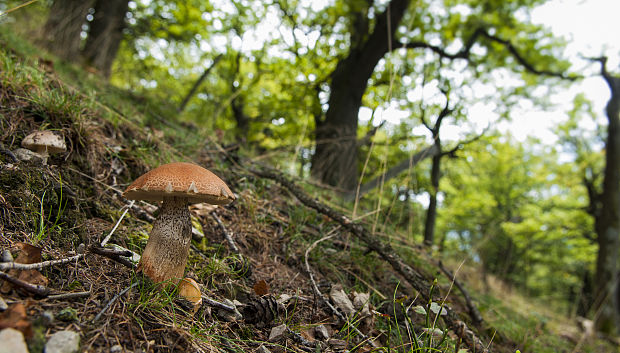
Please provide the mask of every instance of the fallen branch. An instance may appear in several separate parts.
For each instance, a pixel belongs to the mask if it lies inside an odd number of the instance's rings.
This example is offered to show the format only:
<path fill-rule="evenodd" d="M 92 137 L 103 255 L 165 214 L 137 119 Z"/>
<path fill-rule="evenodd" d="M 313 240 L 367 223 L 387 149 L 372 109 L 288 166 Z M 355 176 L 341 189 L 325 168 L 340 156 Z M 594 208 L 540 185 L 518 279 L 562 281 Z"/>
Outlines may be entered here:
<path fill-rule="evenodd" d="M 37 270 L 58 264 L 62 264 L 72 262 L 77 260 L 85 256 L 84 254 L 79 254 L 74 256 L 67 258 L 55 260 L 51 260 L 37 263 L 29 264 L 25 264 L 13 262 L 6 262 L 0 263 L 0 271 L 11 270 L 9 269 L 22 270 L 31 270 L 35 269 Z"/>
<path fill-rule="evenodd" d="M 308 207 L 312 208 L 322 214 L 327 216 L 338 223 L 363 242 L 391 265 L 394 270 L 398 273 L 409 283 L 427 300 L 430 292 L 430 288 L 427 284 L 428 280 L 423 277 L 401 259 L 394 251 L 389 244 L 382 243 L 378 238 L 374 236 L 359 223 L 354 222 L 344 215 L 321 203 L 317 200 L 308 196 L 302 189 L 290 181 L 281 173 L 270 170 L 262 169 L 260 170 L 250 167 L 249 171 L 260 177 L 271 179 L 279 183 L 296 196 L 298 200 Z M 444 306 L 448 314 L 442 317 L 452 331 L 465 342 L 471 351 L 480 352 L 488 352 L 488 349 L 476 335 L 457 315 L 449 306 Z"/>
<path fill-rule="evenodd" d="M 474 304 L 468 292 L 456 278 L 456 275 L 451 273 L 443 264 L 440 260 L 437 265 L 444 273 L 456 286 L 462 294 L 465 301 L 471 318 L 475 326 L 479 327 L 483 320 L 481 314 L 477 308 Z"/>
<path fill-rule="evenodd" d="M 89 248 L 89 252 L 108 258 L 125 266 L 131 269 L 136 269 L 136 265 L 125 257 L 130 257 L 133 255 L 130 251 L 126 251 L 113 249 L 104 248 L 94 245 Z"/>
<path fill-rule="evenodd" d="M 14 277 L 4 272 L 0 272 L 0 279 L 5 280 L 13 285 L 23 289 L 28 292 L 38 296 L 44 297 L 48 296 L 51 291 L 49 288 L 41 285 L 35 285 L 24 281 Z"/>
<path fill-rule="evenodd" d="M 216 301 L 207 297 L 208 296 L 202 295 L 203 302 L 212 307 L 219 308 L 217 309 L 222 309 L 229 312 L 235 312 L 236 308 L 222 303 Z"/>

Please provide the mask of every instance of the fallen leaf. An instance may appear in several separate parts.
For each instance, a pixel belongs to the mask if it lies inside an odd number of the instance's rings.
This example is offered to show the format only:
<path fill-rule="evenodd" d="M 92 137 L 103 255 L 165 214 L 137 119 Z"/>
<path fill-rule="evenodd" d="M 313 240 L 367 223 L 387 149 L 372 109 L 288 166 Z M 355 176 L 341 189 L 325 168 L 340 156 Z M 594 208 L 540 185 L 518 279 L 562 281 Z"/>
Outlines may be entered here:
<path fill-rule="evenodd" d="M 17 248 L 19 249 L 19 253 L 15 261 L 16 263 L 27 264 L 37 263 L 42 261 L 42 248 L 26 243 L 17 243 Z M 46 286 L 50 281 L 36 269 L 28 270 L 16 270 L 15 269 L 8 271 L 8 274 L 17 278 L 18 279 L 31 284 Z M 8 282 L 5 282 L 0 291 L 3 293 L 8 293 L 15 286 Z M 21 291 L 25 294 L 29 293 Z"/>
<path fill-rule="evenodd" d="M 32 336 L 31 322 L 27 319 L 26 308 L 22 303 L 16 303 L 8 308 L 7 310 L 0 315 L 0 330 L 6 328 L 13 328 L 18 330 L 22 332 L 27 339 Z"/>
<path fill-rule="evenodd" d="M 352 317 L 356 311 L 353 304 L 344 291 L 341 285 L 337 284 L 332 287 L 329 296 L 331 297 L 335 305 L 348 317 Z"/>
<path fill-rule="evenodd" d="M 260 280 L 254 284 L 253 288 L 256 295 L 261 296 L 268 294 L 269 294 L 269 286 L 266 282 L 265 280 Z"/>

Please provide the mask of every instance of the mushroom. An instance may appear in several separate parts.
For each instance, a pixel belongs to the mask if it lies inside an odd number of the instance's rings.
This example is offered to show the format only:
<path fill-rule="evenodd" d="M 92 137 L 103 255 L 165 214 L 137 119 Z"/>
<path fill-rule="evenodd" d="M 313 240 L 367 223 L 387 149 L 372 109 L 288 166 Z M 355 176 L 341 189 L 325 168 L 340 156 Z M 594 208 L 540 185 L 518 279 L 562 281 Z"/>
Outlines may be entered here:
<path fill-rule="evenodd" d="M 174 279 L 178 281 L 182 278 L 187 261 L 191 238 L 191 219 L 188 204 L 204 202 L 217 205 L 228 204 L 234 200 L 235 196 L 225 183 L 213 173 L 197 165 L 189 163 L 169 163 L 156 168 L 139 177 L 124 191 L 123 196 L 128 199 L 137 200 L 163 201 L 161 206 L 159 215 L 153 223 L 153 227 L 138 266 L 138 270 L 155 282 L 161 282 Z"/>
<path fill-rule="evenodd" d="M 66 150 L 66 145 L 63 137 L 55 134 L 54 132 L 46 130 L 47 131 L 36 131 L 26 136 L 22 141 L 21 146 L 35 152 L 43 158 L 43 165 L 47 164 L 48 155 L 67 151 Z"/>
<path fill-rule="evenodd" d="M 191 278 L 185 278 L 178 284 L 178 295 L 182 298 L 190 302 L 192 307 L 193 311 L 195 311 L 199 308 L 202 303 L 202 294 L 199 286 L 197 282 Z"/>

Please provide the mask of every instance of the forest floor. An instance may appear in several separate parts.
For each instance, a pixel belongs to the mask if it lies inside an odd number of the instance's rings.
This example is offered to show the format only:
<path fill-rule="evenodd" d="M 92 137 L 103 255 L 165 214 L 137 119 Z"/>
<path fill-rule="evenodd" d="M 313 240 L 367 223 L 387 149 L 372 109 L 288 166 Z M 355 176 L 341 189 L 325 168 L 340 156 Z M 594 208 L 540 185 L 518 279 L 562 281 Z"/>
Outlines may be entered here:
<path fill-rule="evenodd" d="M 145 98 L 102 85 L 95 74 L 54 61 L 3 29 L 0 38 L 0 250 L 9 250 L 16 262 L 27 263 L 72 258 L 66 262 L 25 270 L 2 271 L 23 283 L 3 283 L 0 296 L 9 306 L 0 316 L 0 327 L 15 327 L 25 333 L 30 352 L 41 352 L 48 338 L 60 329 L 80 333 L 82 352 L 328 352 L 332 351 L 507 352 L 612 352 L 618 349 L 603 340 L 584 337 L 576 323 L 490 278 L 484 286 L 475 265 L 452 259 L 443 260 L 472 298 L 468 301 L 451 276 L 442 271 L 432 251 L 415 244 L 397 232 L 371 233 L 372 221 L 348 219 L 349 209 L 331 192 L 261 167 L 242 154 L 222 147 L 217 139 L 194 126 L 164 119 L 172 113 Z M 132 205 L 120 195 L 129 182 L 155 166 L 172 161 L 194 162 L 216 172 L 238 196 L 236 201 L 226 206 L 191 206 L 194 234 L 186 275 L 199 282 L 203 295 L 202 305 L 194 307 L 176 297 L 175 286 L 153 286 L 139 276 L 128 252 L 99 245 L 110 234 L 110 243 L 140 255 L 157 212 L 157 205 L 140 201 Z M 46 166 L 38 160 L 20 161 L 13 152 L 29 132 L 48 128 L 64 136 L 68 151 L 51 157 Z M 483 322 L 477 323 L 468 303 L 479 310 Z M 26 287 L 23 281 L 38 287 Z"/>

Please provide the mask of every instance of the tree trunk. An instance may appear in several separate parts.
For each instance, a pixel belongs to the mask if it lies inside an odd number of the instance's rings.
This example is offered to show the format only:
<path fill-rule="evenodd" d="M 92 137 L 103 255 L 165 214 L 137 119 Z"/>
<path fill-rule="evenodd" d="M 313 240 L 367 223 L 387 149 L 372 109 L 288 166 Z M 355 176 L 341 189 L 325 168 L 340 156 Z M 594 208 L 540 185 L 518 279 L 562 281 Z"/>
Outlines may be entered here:
<path fill-rule="evenodd" d="M 437 213 L 437 194 L 439 190 L 439 184 L 441 171 L 440 166 L 442 155 L 443 154 L 439 153 L 432 158 L 431 180 L 430 201 L 427 211 L 425 222 L 424 239 L 424 244 L 429 245 L 433 245 Z M 441 144 L 439 138 L 436 136 L 435 145 L 439 151 L 441 151 Z"/>
<path fill-rule="evenodd" d="M 55 0 L 52 5 L 46 22 L 43 28 L 42 38 L 40 40 L 41 44 L 54 54 L 64 60 L 71 61 L 75 61 L 79 56 L 82 26 L 85 22 L 86 16 L 94 1 L 94 0 L 75 1 L 73 0 Z"/>
<path fill-rule="evenodd" d="M 358 182 L 357 158 L 358 152 L 357 140 L 358 114 L 367 85 L 376 65 L 390 49 L 390 41 L 411 0 L 391 0 L 386 10 L 377 16 L 373 32 L 363 41 L 364 33 L 352 33 L 352 42 L 349 54 L 338 63 L 331 76 L 330 96 L 328 103 L 329 107 L 323 120 L 317 118 L 315 130 L 315 153 L 312 159 L 312 176 L 323 183 L 341 188 L 345 191 L 353 190 Z M 368 20 L 358 18 L 362 23 Z"/>
<path fill-rule="evenodd" d="M 191 98 L 195 95 L 197 91 L 200 86 L 220 60 L 222 59 L 223 55 L 221 54 L 215 57 L 211 65 L 207 68 L 206 68 L 198 79 L 193 85 L 190 90 L 186 95 L 177 110 L 178 114 L 184 111 Z"/>
<path fill-rule="evenodd" d="M 606 161 L 602 193 L 600 195 L 600 216 L 595 219 L 595 224 L 599 248 L 596 266 L 595 285 L 595 325 L 598 330 L 607 334 L 616 335 L 620 326 L 620 309 L 618 301 L 618 285 L 616 280 L 618 276 L 618 262 L 620 238 L 620 146 L 620 77 L 611 76 L 605 69 L 606 59 L 601 59 L 602 73 L 611 90 L 611 97 L 606 107 L 606 113 L 608 120 L 608 134 L 605 148 L 606 152 Z"/>
<path fill-rule="evenodd" d="M 89 32 L 83 53 L 83 58 L 86 64 L 95 68 L 106 78 L 110 77 L 112 65 L 123 37 L 123 30 L 125 27 L 125 19 L 128 9 L 129 0 L 97 0 L 94 7 L 95 11 L 94 15 L 94 19 L 91 23 Z"/>

